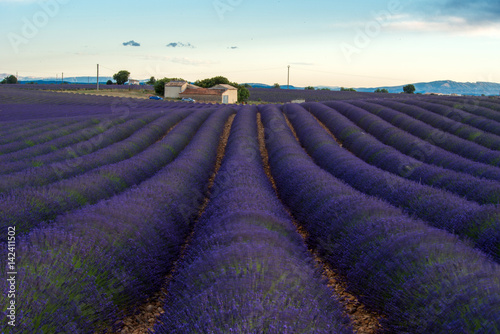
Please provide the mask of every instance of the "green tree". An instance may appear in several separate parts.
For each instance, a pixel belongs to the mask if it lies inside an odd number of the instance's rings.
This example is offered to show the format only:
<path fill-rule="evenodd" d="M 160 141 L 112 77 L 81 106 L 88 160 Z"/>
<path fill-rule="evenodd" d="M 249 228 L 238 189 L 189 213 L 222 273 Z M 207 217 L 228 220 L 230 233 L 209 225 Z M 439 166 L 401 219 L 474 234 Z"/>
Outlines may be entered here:
<path fill-rule="evenodd" d="M 379 88 L 374 91 L 376 93 L 389 93 L 387 89 L 381 89 Z"/>
<path fill-rule="evenodd" d="M 230 81 L 225 77 L 221 76 L 218 76 L 214 77 L 201 80 L 197 80 L 194 84 L 203 88 L 210 88 L 216 85 L 221 84 L 227 84 L 232 85 Z"/>
<path fill-rule="evenodd" d="M 3 79 L 0 83 L 3 84 L 17 84 L 18 82 L 17 78 L 13 75 L 11 75 Z"/>
<path fill-rule="evenodd" d="M 125 70 L 122 70 L 117 73 L 113 75 L 113 79 L 117 82 L 118 85 L 122 85 L 126 83 L 129 80 L 130 72 L 129 72 Z"/>
<path fill-rule="evenodd" d="M 413 94 L 414 93 L 416 89 L 414 85 L 413 84 L 409 84 L 403 87 L 403 89 L 404 93 L 411 94 Z"/>
<path fill-rule="evenodd" d="M 238 102 L 243 102 L 248 100 L 250 96 L 249 90 L 243 85 L 237 84 L 239 83 L 229 81 L 226 77 L 220 76 L 209 78 L 201 80 L 197 80 L 194 84 L 200 87 L 205 88 L 210 88 L 220 84 L 225 84 L 230 85 L 238 89 Z"/>
<path fill-rule="evenodd" d="M 153 76 L 149 79 L 150 80 L 145 83 L 149 85 L 154 85 L 156 82 L 156 80 L 154 76 Z"/>
<path fill-rule="evenodd" d="M 341 86 L 340 91 L 350 91 L 355 92 L 357 91 L 353 88 L 346 88 L 342 87 Z"/>
<path fill-rule="evenodd" d="M 279 84 L 278 83 L 274 83 L 273 88 L 280 89 L 281 88 Z"/>
<path fill-rule="evenodd" d="M 314 90 L 316 89 L 312 86 L 309 86 L 305 87 L 305 90 Z"/>
<path fill-rule="evenodd" d="M 238 102 L 246 102 L 249 98 L 250 97 L 250 93 L 248 89 L 245 86 L 239 85 L 238 90 Z"/>
<path fill-rule="evenodd" d="M 154 86 L 155 93 L 160 96 L 164 96 L 165 92 L 165 84 L 166 84 L 171 81 L 187 81 L 181 78 L 168 78 L 164 77 L 166 78 L 156 80 Z"/>
<path fill-rule="evenodd" d="M 114 83 L 110 80 L 107 80 L 106 85 L 111 85 Z"/>

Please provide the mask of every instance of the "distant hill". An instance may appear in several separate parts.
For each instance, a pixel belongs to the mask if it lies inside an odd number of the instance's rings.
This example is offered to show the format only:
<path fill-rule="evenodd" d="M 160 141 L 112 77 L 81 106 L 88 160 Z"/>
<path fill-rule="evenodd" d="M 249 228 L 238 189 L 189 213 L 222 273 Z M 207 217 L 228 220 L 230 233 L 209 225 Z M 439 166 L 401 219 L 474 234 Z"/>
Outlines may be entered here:
<path fill-rule="evenodd" d="M 60 84 L 62 79 L 53 77 L 49 78 L 29 77 L 24 77 L 22 76 L 18 78 L 20 84 L 26 83 L 49 84 Z M 78 77 L 64 77 L 64 82 L 74 84 L 86 84 L 91 83 L 95 84 L 97 81 L 95 76 L 90 77 L 88 76 L 80 76 Z M 112 77 L 102 76 L 104 77 L 99 77 L 99 83 L 105 84 L 109 80 L 114 81 Z M 0 79 L 6 77 L 11 74 L 0 73 Z M 148 81 L 150 79 L 140 80 L 141 84 Z"/>
<path fill-rule="evenodd" d="M 416 83 L 412 84 L 416 87 L 416 93 L 433 93 L 448 94 L 471 95 L 500 95 L 500 83 L 484 82 L 465 82 L 465 83 L 446 80 L 443 81 L 439 81 Z M 357 91 L 364 92 L 372 92 L 378 88 L 382 89 L 386 89 L 391 93 L 399 93 L 403 91 L 403 85 L 400 86 L 367 88 L 357 88 Z"/>
<path fill-rule="evenodd" d="M 461 95 L 500 95 L 500 83 L 484 82 L 474 82 L 476 83 L 468 82 L 464 83 L 447 80 L 439 81 L 417 83 L 413 83 L 416 89 L 416 93 L 458 94 Z M 377 89 L 387 89 L 391 93 L 402 93 L 404 84 L 399 86 L 385 86 L 369 88 L 354 88 L 359 92 L 373 92 Z M 248 84 L 255 88 L 272 88 L 272 86 L 258 83 L 250 83 Z M 333 90 L 339 90 L 339 86 L 317 86 L 314 88 L 318 89 L 327 88 Z M 298 89 L 296 90 L 304 89 L 304 87 L 300 87 L 290 86 L 290 89 Z M 281 88 L 286 88 L 286 85 L 282 85 Z"/>
<path fill-rule="evenodd" d="M 500 95 L 500 83 L 486 82 L 457 82 L 449 80 L 440 81 L 413 83 L 416 89 L 416 93 L 458 94 L 461 95 Z M 61 79 L 51 78 L 19 77 L 20 83 L 26 83 L 31 82 L 48 84 L 49 83 L 60 83 Z M 367 88 L 354 88 L 359 92 L 373 92 L 377 89 L 386 89 L 391 93 L 399 93 L 403 92 L 403 85 L 397 86 L 386 86 Z M 64 78 L 64 82 L 69 83 L 96 83 L 96 77 L 81 76 L 79 77 L 72 77 Z M 272 85 L 260 83 L 246 83 L 255 88 L 272 88 Z M 316 86 L 315 89 L 323 89 L 340 90 L 339 86 Z M 100 77 L 99 82 L 104 84 L 109 80 L 113 81 L 113 77 Z M 306 87 L 299 87 L 291 85 L 289 87 L 290 90 L 302 90 Z M 0 73 L 0 80 L 10 74 Z M 149 79 L 140 80 L 141 84 L 147 82 Z M 282 89 L 286 89 L 287 85 L 280 84 Z"/>

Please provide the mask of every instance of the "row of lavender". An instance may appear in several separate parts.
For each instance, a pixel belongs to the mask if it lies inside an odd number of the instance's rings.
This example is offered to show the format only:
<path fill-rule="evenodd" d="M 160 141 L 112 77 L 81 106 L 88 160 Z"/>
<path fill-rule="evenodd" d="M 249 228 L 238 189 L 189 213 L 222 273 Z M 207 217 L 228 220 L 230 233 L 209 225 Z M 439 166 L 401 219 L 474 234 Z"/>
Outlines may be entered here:
<path fill-rule="evenodd" d="M 456 136 L 449 132 L 445 132 L 418 119 L 418 114 L 410 113 L 410 116 L 396 110 L 380 104 L 363 101 L 356 101 L 350 103 L 356 106 L 364 109 L 395 126 L 423 140 L 432 141 L 432 144 L 446 150 L 471 160 L 494 166 L 500 166 L 500 152 L 485 147 L 481 145 L 465 139 Z M 500 127 L 500 123 L 488 119 L 484 119 L 488 124 L 497 125 Z M 454 129 L 460 126 L 460 122 L 454 122 Z M 393 103 L 393 105 L 404 107 L 403 103 Z M 390 125 L 386 123 L 383 127 L 385 131 Z M 377 119 L 372 116 L 371 119 Z M 421 144 L 421 141 L 415 144 Z"/>
<path fill-rule="evenodd" d="M 138 132 L 130 141 L 123 141 L 85 157 L 81 166 L 84 172 L 76 176 L 41 186 L 30 186 L 18 189 L 13 189 L 0 195 L 0 224 L 3 234 L 7 226 L 16 225 L 19 233 L 26 233 L 42 222 L 52 220 L 64 212 L 111 197 L 149 178 L 168 163 L 172 161 L 187 144 L 203 121 L 209 116 L 211 110 L 200 110 L 195 112 L 180 123 L 161 140 L 156 139 L 187 115 L 185 110 L 174 110 L 149 128 L 153 131 Z M 64 168 L 57 170 L 53 177 L 57 177 L 61 172 L 65 177 L 74 176 L 75 170 L 79 171 L 80 164 L 66 172 Z M 128 146 L 132 149 L 128 151 L 122 152 Z M 130 157 L 126 153 L 137 153 Z M 147 146 L 151 141 L 156 141 L 151 145 Z M 114 160 L 119 160 L 114 163 L 108 163 Z"/>
<path fill-rule="evenodd" d="M 89 194 L 92 202 L 107 198 L 136 183 L 138 187 L 110 199 L 64 215 L 60 214 L 87 203 L 87 197 L 80 197 L 83 188 L 64 183 L 56 197 L 61 201 L 79 199 L 83 202 L 57 209 L 53 217 L 58 216 L 52 226 L 41 226 L 24 237 L 22 247 L 27 259 L 22 273 L 37 291 L 25 284 L 29 301 L 23 329 L 34 333 L 55 331 L 92 332 L 110 325 L 129 307 L 141 301 L 159 286 L 163 276 L 170 271 L 204 197 L 208 176 L 211 172 L 220 128 L 232 110 L 196 112 L 175 127 L 163 141 L 162 152 L 159 145 L 132 153 L 149 152 L 140 158 L 124 160 L 120 166 L 124 173 L 113 174 L 117 165 L 110 165 L 103 175 L 101 167 L 78 180 L 91 184 L 97 178 Z M 351 198 L 367 198 L 321 174 L 323 185 L 315 188 L 319 183 L 311 182 L 319 168 L 306 158 L 294 138 L 287 135 L 285 122 L 278 117 L 266 117 L 272 110 L 263 108 L 264 122 L 267 126 L 269 153 L 273 170 L 284 168 L 281 180 L 281 195 L 303 225 L 312 227 L 311 242 L 326 254 L 331 264 L 344 264 L 343 273 L 351 273 L 349 280 L 353 292 L 363 295 L 373 291 L 365 297 L 371 307 L 388 315 L 387 329 L 412 332 L 454 330 L 463 326 L 467 330 L 498 330 L 498 300 L 485 298 L 486 292 L 498 297 L 498 267 L 447 234 L 426 227 L 420 222 L 414 222 L 393 208 L 372 199 L 349 202 L 349 198 L 328 202 L 336 192 Z M 195 241 L 179 277 L 172 286 L 174 293 L 163 319 L 166 326 L 158 328 L 165 331 L 182 330 L 179 323 L 183 318 L 195 321 L 191 312 L 202 315 L 193 330 L 201 328 L 224 332 L 228 330 L 227 323 L 232 323 L 235 330 L 250 332 L 271 326 L 289 326 L 327 332 L 328 326 L 337 326 L 336 321 L 324 322 L 325 314 L 343 322 L 333 301 L 322 298 L 318 293 L 325 290 L 311 274 L 306 255 L 301 253 L 297 235 L 277 233 L 276 239 L 283 248 L 270 250 L 279 259 L 266 261 L 267 268 L 263 273 L 254 262 L 236 276 L 223 270 L 228 266 L 244 269 L 248 254 L 259 258 L 259 251 L 250 247 L 259 243 L 252 233 L 271 237 L 267 230 L 290 229 L 290 221 L 272 196 L 255 156 L 254 110 L 240 110 L 225 161 L 213 190 L 212 203 L 203 219 Z M 221 297 L 232 287 L 243 303 L 253 296 L 260 296 L 259 290 L 248 294 L 238 293 L 240 278 L 265 288 L 276 277 L 271 264 L 282 263 L 293 268 L 292 260 L 302 263 L 291 278 L 278 276 L 276 285 L 271 285 L 271 293 L 282 295 L 287 292 L 289 298 L 281 299 L 283 312 L 274 312 L 279 322 L 267 321 L 264 313 L 253 319 L 249 313 L 225 312 L 236 301 L 228 297 L 219 309 L 207 310 L 206 305 L 218 305 L 220 300 L 210 298 L 212 293 Z M 498 216 L 492 206 L 479 206 L 449 194 L 427 187 L 417 187 L 415 196 L 396 204 L 419 216 L 443 218 L 436 210 L 427 215 L 421 196 L 429 194 L 445 201 L 443 209 L 454 214 L 454 223 L 480 226 Z M 426 304 L 427 300 L 414 300 L 411 293 L 403 297 L 394 296 L 403 284 L 411 284 L 410 277 L 417 288 L 440 289 L 437 280 L 451 274 L 452 286 L 459 290 L 458 299 L 441 301 L 451 289 L 436 294 L 436 307 L 449 307 L 454 301 L 459 305 L 457 313 L 445 309 L 442 323 L 437 322 L 434 327 L 420 318 L 430 314 L 430 321 L 441 315 Z M 302 126 L 311 126 L 311 116 L 291 104 L 285 110 L 300 136 Z M 298 303 L 306 306 L 327 305 L 325 310 L 311 309 L 309 314 L 303 314 L 300 322 L 293 322 L 294 307 Z M 230 211 L 240 211 L 265 218 L 217 220 Z M 399 195 L 403 195 L 403 188 L 412 186 L 384 173 L 377 180 L 390 180 L 391 187 L 399 186 Z M 280 282 L 301 286 L 310 279 L 306 291 L 292 295 Z M 118 188 L 100 197 L 97 191 L 109 184 L 101 181 L 108 179 L 119 184 Z M 225 262 L 220 257 L 235 247 L 243 249 Z M 192 272 L 208 275 L 208 278 L 189 284 Z M 440 266 L 458 268 L 458 274 L 438 273 Z M 318 142 L 311 141 L 311 147 L 332 145 L 324 135 Z M 208 298 L 193 302 L 189 297 L 203 291 Z M 407 245 L 402 239 L 421 234 L 425 236 Z M 460 211 L 451 211 L 453 204 L 465 205 L 465 218 Z M 467 310 L 473 298 L 479 298 L 478 310 Z M 229 237 L 240 238 L 250 245 L 246 254 L 245 243 L 233 243 Z M 287 194 L 289 183 L 297 185 L 296 194 Z M 241 200 L 249 197 L 248 191 L 254 194 L 255 202 L 251 198 L 243 208 Z M 228 246 L 219 253 L 213 248 L 226 241 Z M 210 113 L 210 117 L 191 142 L 192 136 Z M 35 285 L 40 272 L 51 274 Z M 190 113 L 178 109 L 178 121 Z M 168 317 L 170 313 L 183 310 L 175 320 Z M 185 145 L 185 149 L 176 160 L 168 164 Z M 99 293 L 106 296 L 105 302 L 98 304 Z M 210 284 L 218 278 L 227 286 Z M 460 251 L 464 251 L 464 262 L 456 258 Z M 468 267 L 463 265 L 467 261 L 481 262 Z M 250 233 L 237 229 L 244 223 Z M 366 282 L 362 274 L 368 273 L 367 281 L 374 278 L 376 282 Z M 277 300 L 272 298 L 263 301 L 261 306 Z M 300 151 L 304 160 L 294 160 Z M 326 155 L 335 154 L 341 156 L 339 152 L 325 151 Z M 230 228 L 234 228 L 230 234 L 220 235 Z M 147 263 L 146 269 L 141 269 L 141 260 Z M 321 133 L 317 123 L 313 133 Z M 368 269 L 358 267 L 371 262 Z M 32 211 L 33 207 L 27 206 L 24 213 Z M 369 194 L 382 197 L 380 191 Z M 73 273 L 78 278 L 68 282 Z M 55 195 L 45 191 L 46 198 Z M 407 259 L 403 256 L 407 253 L 414 257 Z M 42 286 L 47 287 L 47 292 L 41 293 Z M 390 249 L 391 240 L 398 242 Z M 210 276 L 219 267 L 218 275 Z M 357 270 L 361 273 L 359 277 L 352 273 Z M 301 138 L 305 147 L 308 139 Z M 132 183 L 120 184 L 124 179 Z M 475 290 L 465 294 L 476 284 Z M 477 215 L 480 220 L 469 219 Z M 485 281 L 478 282 L 482 274 Z M 374 231 L 364 231 L 365 226 Z M 84 284 L 76 286 L 79 279 Z M 319 233 L 314 224 L 320 225 Z M 443 237 L 443 246 L 438 240 Z M 369 203 L 366 207 L 358 203 Z M 197 308 L 205 312 L 194 312 Z M 383 287 L 376 286 L 377 280 Z M 334 204 L 329 208 L 323 205 Z"/>
<path fill-rule="evenodd" d="M 156 158 L 150 155 L 143 157 L 143 162 L 150 162 L 150 178 L 134 188 L 112 198 L 57 217 L 51 225 L 35 228 L 18 242 L 18 292 L 18 322 L 14 332 L 35 333 L 91 333 L 109 328 L 126 312 L 157 290 L 176 259 L 204 198 L 208 178 L 213 171 L 219 138 L 227 118 L 234 111 L 230 109 L 221 109 L 217 111 L 201 111 L 193 114 L 174 128 L 164 140 L 158 143 L 156 151 L 164 150 Z M 175 161 L 158 170 L 157 165 L 164 165 L 178 154 L 186 144 L 187 146 Z M 5 263 L 1 262 L 4 276 Z M 1 295 L 3 306 L 6 296 Z M 3 244 L 2 255 L 7 252 Z M 2 280 L 2 292 L 6 281 Z M 7 326 L 3 330 L 13 330 Z M 193 136 L 202 123 L 200 130 Z"/>
<path fill-rule="evenodd" d="M 393 101 L 385 101 L 381 100 L 380 104 L 393 108 L 404 114 L 410 115 L 434 127 L 450 133 L 461 138 L 465 139 L 494 150 L 498 150 L 500 146 L 498 133 L 500 132 L 500 124 L 495 121 L 472 115 L 466 112 L 440 105 L 421 101 L 414 101 L 406 100 L 404 104 L 396 103 Z M 474 126 L 468 125 L 473 124 Z"/>
<path fill-rule="evenodd" d="M 1 105 L 0 114 L 0 122 L 7 122 L 14 125 L 24 125 L 27 121 L 31 122 L 35 120 L 45 122 L 49 119 L 54 120 L 65 118 L 88 117 L 116 117 L 135 113 L 150 112 L 167 112 L 170 108 L 185 104 L 180 102 L 162 101 L 89 95 L 40 91 L 28 91 L 6 87 L 0 87 L 0 101 Z M 205 108 L 213 106 L 209 104 L 197 103 L 193 108 Z"/>
<path fill-rule="evenodd" d="M 360 128 L 348 118 L 344 114 L 354 119 L 360 114 L 369 121 L 369 113 L 364 110 L 343 102 L 325 102 L 329 105 L 337 108 L 331 108 L 323 104 L 302 104 L 317 117 L 348 150 L 365 161 L 379 168 L 408 179 L 435 187 L 441 188 L 480 203 L 499 203 L 500 197 L 498 181 L 477 177 L 466 172 L 480 172 L 483 167 L 490 170 L 495 176 L 498 172 L 497 168 L 477 163 L 473 161 L 456 156 L 414 136 L 409 139 L 410 134 L 393 127 L 390 132 L 380 133 L 376 127 L 370 127 Z M 398 149 L 383 143 L 384 139 L 390 144 L 394 144 Z M 377 126 L 381 124 L 383 120 L 378 120 Z M 363 132 L 370 130 L 370 134 Z M 340 113 L 341 109 L 345 114 Z M 400 143 L 405 142 L 406 146 Z"/>
<path fill-rule="evenodd" d="M 446 230 L 459 236 L 465 240 L 471 240 L 480 249 L 500 262 L 500 210 L 495 204 L 483 205 L 469 201 L 464 198 L 437 188 L 421 184 L 383 170 L 364 161 L 340 146 L 328 132 L 301 106 L 292 104 L 284 106 L 284 111 L 293 126 L 302 145 L 318 165 L 354 188 L 366 194 L 380 198 L 427 222 L 431 225 Z M 321 113 L 330 114 L 335 110 L 323 108 L 319 105 L 312 104 L 308 107 L 321 119 L 326 118 Z"/>
<path fill-rule="evenodd" d="M 26 170 L 33 167 L 37 167 L 39 171 L 42 166 L 47 166 L 53 163 L 65 160 L 69 163 L 70 160 L 88 155 L 105 148 L 113 144 L 127 139 L 146 126 L 160 117 L 162 113 L 149 113 L 141 117 L 124 119 L 122 124 L 118 119 L 118 126 L 113 126 L 112 122 L 97 126 L 96 135 L 92 136 L 93 129 L 87 129 L 83 130 L 81 140 L 72 144 L 65 139 L 64 141 L 71 145 L 58 144 L 52 142 L 48 144 L 50 151 L 43 150 L 43 146 L 39 145 L 29 150 L 23 150 L 23 153 L 27 151 L 30 152 L 25 159 L 19 159 L 13 155 L 8 159 L 4 156 L 0 158 L 5 160 L 0 169 L 1 174 L 11 173 Z"/>
<path fill-rule="evenodd" d="M 361 298 L 364 303 L 385 316 L 382 320 L 385 329 L 390 332 L 429 333 L 447 332 L 460 333 L 495 333 L 500 331 L 500 267 L 482 253 L 473 249 L 449 233 L 430 227 L 422 221 L 413 219 L 387 203 L 359 193 L 316 165 L 301 147 L 286 124 L 281 110 L 273 106 L 260 109 L 267 132 L 267 145 L 272 173 L 282 199 L 307 231 L 309 243 L 315 247 L 325 259 L 345 277 L 348 289 Z"/>
<path fill-rule="evenodd" d="M 240 110 L 233 123 L 223 162 L 216 176 L 209 203 L 196 226 L 195 233 L 187 252 L 174 279 L 168 287 L 168 293 L 160 323 L 153 329 L 156 333 L 351 333 L 346 320 L 342 317 L 339 303 L 331 297 L 332 293 L 320 279 L 310 255 L 284 207 L 278 199 L 264 171 L 257 136 L 257 113 L 255 107 Z"/>

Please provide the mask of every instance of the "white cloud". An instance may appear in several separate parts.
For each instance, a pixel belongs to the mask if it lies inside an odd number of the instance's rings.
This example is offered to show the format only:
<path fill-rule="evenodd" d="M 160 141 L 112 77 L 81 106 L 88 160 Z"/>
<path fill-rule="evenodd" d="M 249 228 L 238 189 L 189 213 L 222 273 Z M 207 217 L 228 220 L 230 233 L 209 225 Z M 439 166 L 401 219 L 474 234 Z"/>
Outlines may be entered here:
<path fill-rule="evenodd" d="M 390 31 L 422 32 L 427 33 L 434 33 L 438 32 L 447 33 L 458 35 L 477 36 L 500 36 L 500 24 L 472 24 L 462 17 L 448 16 L 435 17 L 431 20 L 418 19 L 407 16 L 405 17 L 400 17 L 387 23 L 386 29 Z"/>

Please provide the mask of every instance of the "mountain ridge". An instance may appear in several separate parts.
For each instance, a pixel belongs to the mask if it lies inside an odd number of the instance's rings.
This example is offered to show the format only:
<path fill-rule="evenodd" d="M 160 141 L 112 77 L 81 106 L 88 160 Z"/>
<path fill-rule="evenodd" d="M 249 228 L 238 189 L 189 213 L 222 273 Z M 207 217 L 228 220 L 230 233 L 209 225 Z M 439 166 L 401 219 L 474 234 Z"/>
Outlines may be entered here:
<path fill-rule="evenodd" d="M 424 93 L 470 95 L 500 95 L 500 83 L 479 81 L 477 82 L 459 82 L 451 80 L 439 80 L 437 81 L 412 83 L 416 89 L 415 93 L 426 94 Z M 386 89 L 391 93 L 399 93 L 403 92 L 403 85 L 397 85 L 395 86 L 363 87 L 352 87 L 359 92 L 373 92 L 377 89 Z M 19 77 L 19 83 L 52 83 L 56 84 L 61 82 L 61 78 L 47 78 L 25 77 Z M 64 78 L 65 83 L 96 84 L 96 77 L 81 76 L 79 77 L 72 77 Z M 261 83 L 244 83 L 256 88 L 273 88 L 272 85 Z M 340 86 L 322 86 L 314 86 L 315 89 L 322 89 L 339 90 Z M 109 80 L 113 81 L 113 77 L 100 77 L 99 82 L 104 84 Z M 305 87 L 298 87 L 290 84 L 289 89 L 301 90 L 305 89 Z M 6 77 L 10 74 L 1 73 L 0 78 Z M 286 89 L 288 85 L 280 85 L 281 89 Z M 138 80 L 142 83 L 146 82 L 150 79 Z"/>

